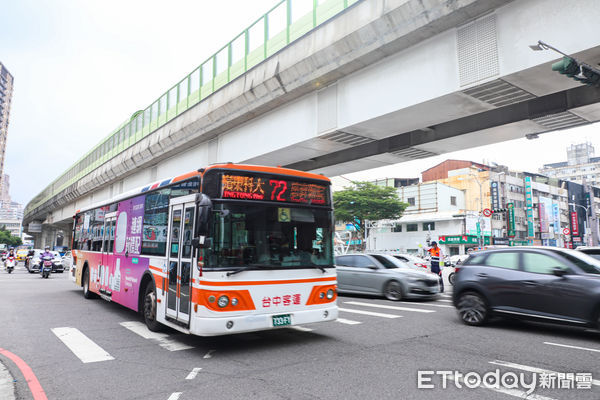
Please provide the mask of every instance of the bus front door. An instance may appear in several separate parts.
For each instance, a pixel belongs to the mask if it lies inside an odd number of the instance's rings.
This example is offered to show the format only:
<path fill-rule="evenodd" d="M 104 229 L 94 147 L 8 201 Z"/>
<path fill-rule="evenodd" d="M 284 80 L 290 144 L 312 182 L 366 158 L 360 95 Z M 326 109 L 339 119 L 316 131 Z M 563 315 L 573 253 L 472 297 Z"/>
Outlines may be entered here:
<path fill-rule="evenodd" d="M 167 309 L 166 314 L 168 318 L 174 320 L 180 324 L 189 325 L 190 317 L 191 300 L 192 268 L 192 240 L 194 229 L 196 207 L 194 202 L 182 202 L 183 198 L 176 198 L 171 201 L 170 208 L 168 260 L 167 258 L 168 274 Z"/>

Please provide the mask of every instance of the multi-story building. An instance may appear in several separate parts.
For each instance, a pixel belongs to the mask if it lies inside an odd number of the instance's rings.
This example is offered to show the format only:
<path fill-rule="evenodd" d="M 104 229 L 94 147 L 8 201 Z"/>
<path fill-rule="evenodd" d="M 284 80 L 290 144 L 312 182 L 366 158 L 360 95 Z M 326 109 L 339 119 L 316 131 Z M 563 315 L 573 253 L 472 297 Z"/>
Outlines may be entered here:
<path fill-rule="evenodd" d="M 24 208 L 22 204 L 16 202 L 8 201 L 9 202 L 0 201 L 0 219 L 17 219 L 22 220 L 24 213 Z"/>
<path fill-rule="evenodd" d="M 600 215 L 600 189 L 534 173 L 513 171 L 504 166 L 492 166 L 461 160 L 447 160 L 423 172 L 423 183 L 404 186 L 397 184 L 407 179 L 379 179 L 378 184 L 397 187 L 399 198 L 408 205 L 400 220 L 371 222 L 368 240 L 368 249 L 421 253 L 429 240 L 437 240 L 446 254 L 464 254 L 469 248 L 481 245 L 539 245 L 569 247 L 592 243 L 593 234 L 598 239 L 599 231 L 597 215 Z M 491 210 L 498 210 L 487 217 Z"/>
<path fill-rule="evenodd" d="M 600 157 L 594 157 L 594 148 L 592 144 L 588 143 L 573 144 L 567 148 L 567 161 L 560 162 L 556 163 L 546 164 L 539 170 L 542 175 L 580 184 L 587 184 L 600 187 Z"/>
<path fill-rule="evenodd" d="M 13 91 L 13 77 L 0 61 L 0 178 L 4 177 L 3 176 L 5 157 L 7 134 L 8 130 L 10 109 Z"/>
<path fill-rule="evenodd" d="M 416 253 L 422 253 L 428 242 L 443 236 L 460 235 L 465 234 L 465 195 L 463 191 L 438 182 L 423 183 L 397 187 L 400 200 L 408 205 L 401 218 L 397 220 L 376 221 L 370 226 L 367 242 L 367 249 Z M 459 254 L 461 250 L 461 243 L 444 249 L 450 254 Z M 391 185 L 394 179 L 387 179 L 387 183 Z M 466 251 L 463 245 L 462 252 Z"/>

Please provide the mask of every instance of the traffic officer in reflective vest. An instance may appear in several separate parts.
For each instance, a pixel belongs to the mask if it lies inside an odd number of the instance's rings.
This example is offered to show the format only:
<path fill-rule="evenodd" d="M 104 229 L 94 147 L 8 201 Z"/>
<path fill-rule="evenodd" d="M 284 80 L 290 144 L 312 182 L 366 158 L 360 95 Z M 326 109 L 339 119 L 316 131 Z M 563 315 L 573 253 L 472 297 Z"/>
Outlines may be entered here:
<path fill-rule="evenodd" d="M 443 256 L 440 248 L 438 246 L 436 241 L 431 242 L 431 247 L 427 250 L 430 254 L 430 258 L 431 272 L 439 275 L 440 287 L 440 291 L 443 292 L 444 290 L 442 274 L 441 275 L 440 261 Z"/>

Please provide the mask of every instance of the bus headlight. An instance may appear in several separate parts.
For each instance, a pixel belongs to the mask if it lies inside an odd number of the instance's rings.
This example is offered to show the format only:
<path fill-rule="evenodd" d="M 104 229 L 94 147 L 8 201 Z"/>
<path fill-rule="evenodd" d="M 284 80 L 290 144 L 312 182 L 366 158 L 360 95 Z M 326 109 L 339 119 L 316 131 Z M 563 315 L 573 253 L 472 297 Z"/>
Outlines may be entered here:
<path fill-rule="evenodd" d="M 229 303 L 229 298 L 225 295 L 221 295 L 223 296 L 220 296 L 217 303 L 219 307 L 223 308 L 227 306 Z"/>
<path fill-rule="evenodd" d="M 234 298 L 231 299 L 231 304 L 232 306 L 236 306 L 238 303 L 238 299 L 234 297 Z"/>
<path fill-rule="evenodd" d="M 334 297 L 334 293 L 333 289 L 329 289 L 327 292 L 327 299 L 332 299 Z"/>

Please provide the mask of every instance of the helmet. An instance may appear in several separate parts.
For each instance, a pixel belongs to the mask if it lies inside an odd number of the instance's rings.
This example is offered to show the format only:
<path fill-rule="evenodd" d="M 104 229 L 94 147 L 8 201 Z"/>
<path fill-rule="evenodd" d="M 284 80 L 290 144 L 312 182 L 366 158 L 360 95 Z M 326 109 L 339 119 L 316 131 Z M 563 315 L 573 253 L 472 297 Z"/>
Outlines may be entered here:
<path fill-rule="evenodd" d="M 437 244 L 437 242 L 436 241 L 432 241 L 431 244 L 432 246 L 436 246 Z"/>
<path fill-rule="evenodd" d="M 45 246 L 45 250 L 49 250 L 51 248 L 49 246 Z"/>

